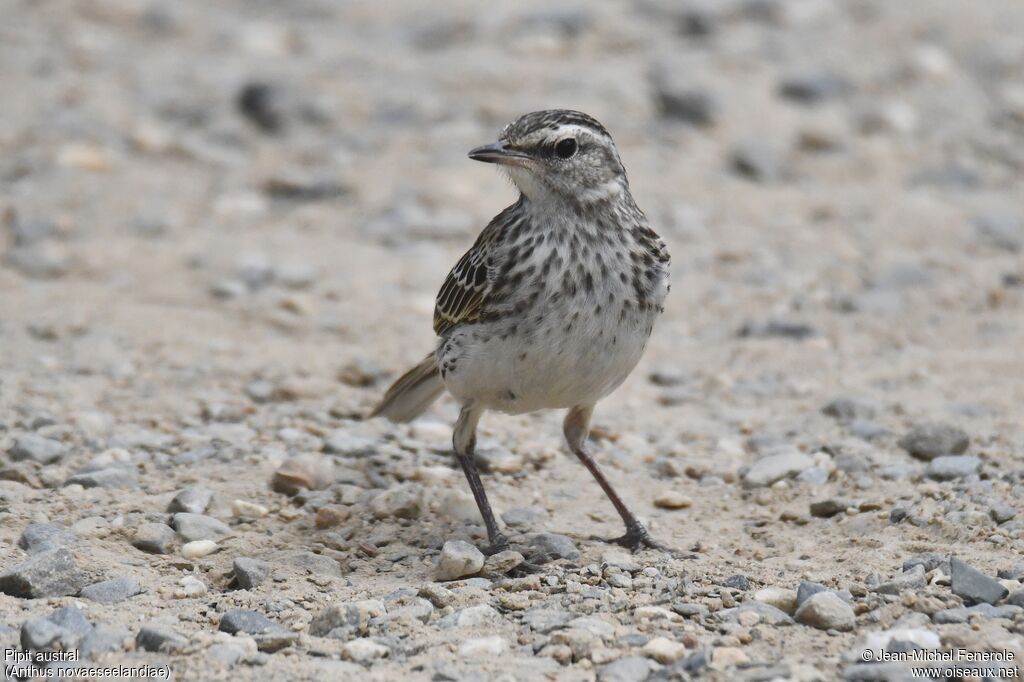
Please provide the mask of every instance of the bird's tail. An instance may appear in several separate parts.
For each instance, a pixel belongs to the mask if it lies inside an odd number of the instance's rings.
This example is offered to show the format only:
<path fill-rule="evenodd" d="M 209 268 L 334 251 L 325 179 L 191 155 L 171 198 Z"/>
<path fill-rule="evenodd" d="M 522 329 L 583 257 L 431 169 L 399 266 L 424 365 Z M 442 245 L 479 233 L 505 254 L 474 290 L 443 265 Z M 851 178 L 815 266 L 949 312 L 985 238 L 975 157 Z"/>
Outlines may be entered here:
<path fill-rule="evenodd" d="M 408 422 L 420 415 L 437 399 L 444 390 L 444 385 L 441 378 L 434 353 L 430 353 L 424 360 L 397 379 L 387 391 L 379 404 L 375 407 L 370 416 L 384 416 L 393 422 Z"/>

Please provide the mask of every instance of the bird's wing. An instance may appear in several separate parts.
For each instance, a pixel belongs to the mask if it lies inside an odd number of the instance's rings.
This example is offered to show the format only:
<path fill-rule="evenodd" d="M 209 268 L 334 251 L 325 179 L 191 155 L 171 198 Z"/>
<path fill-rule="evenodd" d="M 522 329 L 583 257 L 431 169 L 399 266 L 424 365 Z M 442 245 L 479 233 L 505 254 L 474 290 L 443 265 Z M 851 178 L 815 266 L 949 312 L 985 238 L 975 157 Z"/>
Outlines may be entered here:
<path fill-rule="evenodd" d="M 494 218 L 480 234 L 473 246 L 464 254 L 448 275 L 436 298 L 433 325 L 435 333 L 440 336 L 458 325 L 479 320 L 486 314 L 496 268 L 495 261 L 507 227 L 514 220 L 516 204 Z"/>

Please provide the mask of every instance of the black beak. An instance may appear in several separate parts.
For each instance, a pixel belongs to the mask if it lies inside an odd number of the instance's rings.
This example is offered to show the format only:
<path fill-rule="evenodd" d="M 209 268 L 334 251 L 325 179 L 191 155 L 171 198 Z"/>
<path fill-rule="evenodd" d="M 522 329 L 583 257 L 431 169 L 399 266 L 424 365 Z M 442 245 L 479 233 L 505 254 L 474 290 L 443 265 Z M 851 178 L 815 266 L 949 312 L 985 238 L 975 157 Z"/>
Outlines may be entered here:
<path fill-rule="evenodd" d="M 492 144 L 480 146 L 470 150 L 468 154 L 469 158 L 478 161 L 506 165 L 523 166 L 529 158 L 529 156 L 520 151 L 507 147 L 505 142 L 498 142 Z"/>

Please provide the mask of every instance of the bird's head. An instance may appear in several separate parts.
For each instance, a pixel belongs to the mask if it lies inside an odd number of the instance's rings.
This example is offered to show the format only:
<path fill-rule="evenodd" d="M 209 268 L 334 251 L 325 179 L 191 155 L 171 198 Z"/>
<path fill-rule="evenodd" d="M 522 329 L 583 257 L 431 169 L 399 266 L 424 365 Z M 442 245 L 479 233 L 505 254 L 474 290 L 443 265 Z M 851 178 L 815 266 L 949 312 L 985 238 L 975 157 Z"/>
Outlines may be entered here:
<path fill-rule="evenodd" d="M 594 118 L 584 113 L 570 110 L 547 110 L 526 114 L 504 128 L 497 142 L 475 148 L 469 152 L 470 159 L 502 165 L 514 183 L 527 199 L 540 201 L 558 199 L 584 204 L 614 200 L 628 190 L 626 175 L 615 145 L 608 131 Z"/>

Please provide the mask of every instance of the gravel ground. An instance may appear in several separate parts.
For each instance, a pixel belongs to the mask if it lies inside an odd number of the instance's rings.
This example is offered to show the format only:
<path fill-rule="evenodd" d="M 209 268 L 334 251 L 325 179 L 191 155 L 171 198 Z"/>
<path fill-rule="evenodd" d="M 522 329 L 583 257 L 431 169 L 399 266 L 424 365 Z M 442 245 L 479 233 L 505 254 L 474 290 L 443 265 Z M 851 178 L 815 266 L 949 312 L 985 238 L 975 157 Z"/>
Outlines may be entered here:
<path fill-rule="evenodd" d="M 488 10 L 477 4 L 112 0 L 0 3 L 0 84 L 4 88 L 0 158 L 0 646 L 36 651 L 79 651 L 79 665 L 168 665 L 174 679 L 567 680 L 901 680 L 910 673 L 903 664 L 861 659 L 868 652 L 1007 651 L 1015 668 L 1024 654 L 1023 372 L 1024 368 L 1024 7 L 1019 0 L 612 2 L 560 6 L 532 1 Z M 637 198 L 673 252 L 674 288 L 641 367 L 596 413 L 595 446 L 613 481 L 676 556 L 647 551 L 632 557 L 592 538 L 621 532 L 613 509 L 560 441 L 559 414 L 484 418 L 480 457 L 489 491 L 519 552 L 483 560 L 484 528 L 448 447 L 456 406 L 446 399 L 411 426 L 361 420 L 391 379 L 430 349 L 433 296 L 451 265 L 514 192 L 496 172 L 464 157 L 521 112 L 572 106 L 597 116 L 615 134 Z"/>

